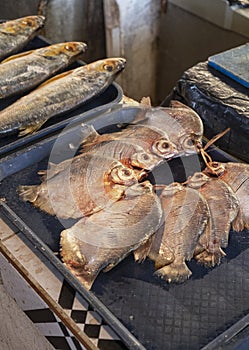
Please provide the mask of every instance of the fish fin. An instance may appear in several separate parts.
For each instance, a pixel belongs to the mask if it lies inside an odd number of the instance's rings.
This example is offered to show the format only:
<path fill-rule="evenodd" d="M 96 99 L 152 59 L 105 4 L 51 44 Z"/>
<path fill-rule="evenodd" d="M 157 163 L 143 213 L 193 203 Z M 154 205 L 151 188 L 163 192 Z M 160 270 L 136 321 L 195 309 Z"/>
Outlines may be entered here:
<path fill-rule="evenodd" d="M 40 196 L 40 185 L 34 185 L 32 186 L 19 186 L 17 190 L 18 193 L 21 199 L 25 201 L 30 202 L 36 207 L 43 211 L 44 211 L 51 215 L 55 215 L 54 211 L 50 203 L 45 194 L 42 195 L 44 196 Z"/>
<path fill-rule="evenodd" d="M 39 193 L 38 189 L 39 185 L 34 185 L 32 186 L 19 186 L 17 190 L 18 193 L 20 197 L 23 201 L 28 201 L 32 203 L 34 203 L 37 199 Z"/>
<path fill-rule="evenodd" d="M 187 280 L 192 274 L 192 273 L 184 261 L 174 261 L 174 262 L 161 268 L 155 272 L 155 275 L 161 278 L 166 280 L 169 283 L 173 282 L 177 283 L 181 283 Z"/>
<path fill-rule="evenodd" d="M 139 263 L 143 262 L 145 260 L 149 253 L 153 240 L 154 237 L 152 236 L 142 245 L 136 249 L 133 253 L 135 261 Z"/>
<path fill-rule="evenodd" d="M 242 214 L 241 209 L 239 209 L 237 217 L 236 217 L 232 223 L 232 227 L 234 231 L 239 232 L 243 230 L 246 226 L 246 224 L 243 219 L 243 215 Z"/>
<path fill-rule="evenodd" d="M 40 170 L 36 173 L 41 176 L 42 179 L 49 179 L 51 178 L 59 172 L 60 171 L 56 171 L 58 165 L 54 163 L 50 162 L 49 163 L 48 162 L 49 168 L 45 170 Z"/>
<path fill-rule="evenodd" d="M 93 126 L 87 126 L 88 128 L 88 130 L 86 130 L 88 134 L 83 138 L 81 142 L 80 147 L 79 153 L 84 153 L 90 150 L 91 150 L 91 148 L 101 142 L 109 141 L 113 140 L 113 137 L 109 134 L 105 134 L 101 135 L 95 130 Z"/>
<path fill-rule="evenodd" d="M 35 51 L 33 50 L 29 50 L 31 51 L 28 51 L 14 55 L 11 56 L 2 61 L 1 60 L 1 64 L 14 60 L 18 58 L 24 57 L 29 55 Z"/>
<path fill-rule="evenodd" d="M 148 96 L 149 97 L 143 97 L 140 102 L 140 105 L 147 107 L 152 107 L 151 100 L 152 99 Z"/>
<path fill-rule="evenodd" d="M 39 85 L 36 89 L 36 90 L 40 89 L 40 88 L 45 86 L 53 81 L 55 81 L 64 77 L 66 77 L 66 76 L 71 74 L 74 70 L 73 68 L 72 70 L 71 70 L 58 74 L 55 76 L 47 80 L 43 83 Z"/>
<path fill-rule="evenodd" d="M 225 252 L 220 248 L 219 249 L 219 250 L 213 253 L 211 253 L 207 250 L 205 250 L 199 254 L 194 256 L 195 260 L 199 263 L 207 267 L 213 267 L 220 264 L 220 261 L 222 257 L 226 256 Z"/>
<path fill-rule="evenodd" d="M 41 127 L 45 122 L 46 121 L 42 122 L 43 123 L 33 125 L 31 124 L 26 127 L 20 127 L 19 130 L 20 130 L 18 134 L 19 137 L 25 136 L 29 134 L 31 134 L 39 130 Z"/>

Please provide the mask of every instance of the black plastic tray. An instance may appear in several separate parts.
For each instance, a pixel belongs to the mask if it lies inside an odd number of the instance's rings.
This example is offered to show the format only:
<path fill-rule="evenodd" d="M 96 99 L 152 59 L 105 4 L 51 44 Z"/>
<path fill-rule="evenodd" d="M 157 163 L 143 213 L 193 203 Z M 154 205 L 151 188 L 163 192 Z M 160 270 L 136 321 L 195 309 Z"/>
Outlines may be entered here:
<path fill-rule="evenodd" d="M 70 122 L 72 118 L 76 116 L 86 112 L 92 109 L 101 108 L 108 108 L 109 105 L 113 103 L 117 103 L 121 101 L 123 94 L 121 87 L 114 81 L 104 92 L 78 107 L 68 112 L 55 116 L 47 121 L 42 127 L 39 131 L 32 135 L 28 135 L 21 138 L 14 134 L 0 139 L 0 155 L 4 154 L 18 147 L 19 143 L 22 145 L 29 143 L 32 140 L 37 140 L 44 136 L 50 131 L 49 126 L 54 125 L 58 123 L 63 121 Z M 37 36 L 27 45 L 23 51 L 26 51 L 35 49 L 49 45 L 49 44 L 42 36 Z M 0 111 L 15 102 L 19 98 L 25 94 L 21 94 L 23 95 L 19 95 L 5 99 L 0 100 Z M 67 67 L 64 71 L 78 67 L 86 63 L 80 60 L 73 63 Z"/>
<path fill-rule="evenodd" d="M 70 284 L 90 302 L 103 318 L 117 333 L 129 349 L 142 349 L 155 350 L 170 349 L 175 350 L 186 349 L 197 350 L 205 346 L 205 349 L 232 349 L 241 339 L 236 337 L 240 330 L 246 329 L 249 309 L 249 235 L 247 231 L 239 233 L 231 232 L 229 245 L 226 251 L 226 256 L 220 265 L 212 269 L 207 269 L 199 265 L 193 260 L 188 263 L 194 275 L 187 281 L 181 285 L 173 284 L 169 285 L 153 276 L 153 264 L 148 259 L 142 264 L 135 264 L 132 255 L 128 257 L 110 272 L 100 274 L 94 284 L 91 292 L 86 291 L 53 253 L 59 251 L 59 235 L 63 227 L 58 220 L 36 209 L 29 203 L 22 202 L 15 191 L 18 185 L 39 183 L 38 170 L 46 168 L 48 159 L 52 149 L 53 158 L 68 157 L 77 147 L 81 136 L 81 124 L 67 127 L 62 136 L 54 135 L 47 138 L 3 158 L 0 164 L 0 198 L 6 198 L 6 202 L 1 204 L 1 210 L 33 243 L 63 274 Z M 190 156 L 173 160 L 158 167 L 150 176 L 151 182 L 168 183 L 174 180 L 184 181 L 185 177 L 204 167 L 198 156 Z M 102 132 L 111 132 L 116 130 L 116 123 L 132 122 L 139 108 L 132 107 L 122 108 L 115 106 L 111 112 L 88 117 L 87 122 Z M 231 156 L 213 147 L 209 152 L 215 161 L 235 161 Z"/>

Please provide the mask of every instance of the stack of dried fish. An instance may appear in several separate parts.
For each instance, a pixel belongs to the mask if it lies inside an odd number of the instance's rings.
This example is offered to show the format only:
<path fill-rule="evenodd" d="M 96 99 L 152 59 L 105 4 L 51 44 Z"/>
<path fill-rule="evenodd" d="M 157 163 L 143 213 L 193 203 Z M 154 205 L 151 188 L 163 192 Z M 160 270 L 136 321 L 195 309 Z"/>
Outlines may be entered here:
<path fill-rule="evenodd" d="M 61 257 L 71 272 L 89 289 L 101 270 L 108 271 L 133 251 L 136 261 L 143 261 L 147 256 L 155 262 L 156 275 L 170 282 L 183 282 L 192 274 L 185 262 L 193 258 L 207 266 L 217 265 L 225 254 L 222 248 L 226 248 L 228 244 L 230 227 L 238 231 L 249 227 L 249 170 L 247 164 L 223 163 L 213 162 L 202 147 L 203 126 L 200 117 L 191 109 L 177 101 L 172 101 L 169 108 L 152 107 L 148 98 L 140 102 L 139 112 L 133 122 L 123 127 L 120 131 L 101 135 L 91 126 L 85 126 L 88 136 L 82 140 L 79 155 L 58 164 L 51 164 L 50 169 L 38 173 L 43 176 L 41 184 L 32 186 L 20 186 L 18 190 L 21 198 L 58 219 L 74 219 L 78 220 L 74 225 L 61 233 Z M 20 136 L 37 131 L 48 119 L 74 108 L 103 92 L 123 69 L 125 65 L 125 58 L 110 58 L 94 62 L 47 79 L 65 67 L 87 49 L 83 42 L 58 44 L 13 56 L 0 63 L 0 99 L 38 87 L 0 112 L 0 135 L 8 135 L 13 132 L 19 132 Z M 173 183 L 169 185 L 160 185 L 162 191 L 159 198 L 149 181 L 145 180 L 149 172 L 162 163 L 180 156 L 186 156 L 200 152 L 203 156 L 207 166 L 204 172 L 195 173 L 184 183 Z M 44 18 L 39 15 L 0 24 L 0 58 L 2 59 L 21 49 L 43 24 Z"/>
<path fill-rule="evenodd" d="M 139 121 L 129 125 L 118 132 L 100 135 L 92 126 L 85 126 L 88 136 L 82 141 L 80 153 L 75 157 L 58 164 L 53 164 L 49 170 L 40 172 L 42 179 L 41 185 L 35 186 L 20 186 L 19 192 L 22 199 L 30 202 L 37 207 L 59 218 L 76 218 L 80 219 L 74 226 L 62 232 L 61 239 L 61 255 L 63 260 L 68 267 L 82 282 L 89 289 L 102 268 L 109 269 L 115 265 L 129 253 L 148 245 L 152 241 L 152 237 L 162 224 L 163 208 L 161 201 L 148 181 L 141 182 L 148 173 L 164 161 L 185 154 L 198 152 L 200 145 L 200 135 L 202 128 L 199 117 L 185 108 L 186 116 L 192 124 L 191 131 L 184 132 L 183 126 L 179 127 L 178 134 L 179 138 L 191 138 L 191 152 L 189 147 L 178 147 L 170 140 L 166 131 Z M 146 122 L 148 113 L 150 118 L 167 112 L 162 108 L 154 108 L 147 106 L 139 112 L 138 119 L 143 114 Z M 114 171 L 113 165 L 119 162 L 123 165 L 119 170 L 119 177 L 113 177 Z M 182 112 L 183 105 L 167 109 L 177 115 L 177 108 Z M 193 239 L 189 244 L 193 246 L 197 241 L 198 234 L 193 234 Z M 120 183 L 120 179 L 126 182 Z M 134 179 L 140 183 L 134 183 Z M 175 121 L 176 125 L 181 124 Z"/>

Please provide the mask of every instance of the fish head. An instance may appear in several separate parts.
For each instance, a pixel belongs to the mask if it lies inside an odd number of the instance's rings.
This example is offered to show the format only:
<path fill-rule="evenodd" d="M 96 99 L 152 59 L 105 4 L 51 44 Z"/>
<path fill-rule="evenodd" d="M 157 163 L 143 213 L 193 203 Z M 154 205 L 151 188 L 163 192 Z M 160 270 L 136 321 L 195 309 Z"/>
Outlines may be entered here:
<path fill-rule="evenodd" d="M 202 121 L 198 114 L 189 107 L 184 108 L 166 107 L 156 107 L 148 109 L 145 115 L 146 123 L 153 124 L 160 128 L 162 130 L 166 132 L 168 137 L 177 147 L 177 156 L 186 155 L 196 153 L 198 153 L 200 148 L 202 147 L 203 125 Z"/>
<path fill-rule="evenodd" d="M 197 172 L 192 175 L 194 176 L 190 176 L 187 181 L 188 186 L 192 188 L 198 189 L 207 183 L 211 178 L 202 172 Z"/>
<path fill-rule="evenodd" d="M 125 67 L 126 61 L 124 58 L 106 58 L 108 59 L 99 60 L 91 63 L 87 65 L 88 70 L 92 70 L 105 75 L 107 76 L 114 77 L 120 73 Z"/>
<path fill-rule="evenodd" d="M 10 34 L 27 33 L 31 33 L 43 27 L 45 21 L 45 17 L 43 16 L 28 16 L 21 18 L 18 20 L 9 21 L 9 24 L 6 29 L 7 29 Z"/>
<path fill-rule="evenodd" d="M 225 164 L 213 161 L 213 162 L 210 163 L 209 166 L 204 169 L 204 173 L 208 175 L 215 175 L 220 176 L 224 173 L 226 169 L 226 165 Z"/>
<path fill-rule="evenodd" d="M 129 187 L 125 190 L 125 197 L 127 198 L 131 198 L 135 197 L 140 196 L 147 193 L 153 193 L 153 186 L 149 181 L 145 181 L 141 183 L 137 183 Z"/>
<path fill-rule="evenodd" d="M 116 184 L 124 186 L 130 186 L 134 184 L 138 181 L 136 173 L 132 169 L 125 166 L 120 163 L 116 164 L 110 168 L 110 170 L 107 175 L 108 183 Z"/>
<path fill-rule="evenodd" d="M 138 168 L 147 170 L 151 170 L 156 166 L 160 164 L 163 160 L 163 159 L 156 156 L 143 150 L 133 153 L 130 159 L 130 161 L 131 165 Z"/>
<path fill-rule="evenodd" d="M 199 152 L 199 151 L 202 147 L 202 135 L 197 135 L 193 133 L 189 133 L 191 134 L 184 134 L 180 136 L 179 137 L 178 147 L 179 155 L 184 155 L 195 154 Z"/>
<path fill-rule="evenodd" d="M 153 153 L 160 157 L 161 157 L 168 160 L 172 158 L 178 153 L 176 145 L 172 142 L 170 141 L 168 137 L 163 137 L 159 139 L 154 141 L 151 146 Z"/>
<path fill-rule="evenodd" d="M 83 53 L 87 50 L 87 46 L 88 45 L 83 42 L 68 42 L 64 43 L 60 43 L 53 45 L 50 46 L 44 49 L 44 56 L 56 57 L 61 56 L 65 56 L 67 59 L 74 58 L 79 55 Z"/>
<path fill-rule="evenodd" d="M 182 191 L 185 187 L 181 184 L 177 182 L 174 182 L 170 184 L 165 186 L 161 194 L 160 198 L 170 197 L 174 196 L 177 192 Z"/>

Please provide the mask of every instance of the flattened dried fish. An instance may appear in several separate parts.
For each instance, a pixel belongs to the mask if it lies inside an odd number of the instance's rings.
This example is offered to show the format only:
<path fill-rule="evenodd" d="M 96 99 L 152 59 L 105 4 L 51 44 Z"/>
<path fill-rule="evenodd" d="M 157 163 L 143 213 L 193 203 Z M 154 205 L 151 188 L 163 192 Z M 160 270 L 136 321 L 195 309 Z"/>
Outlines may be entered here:
<path fill-rule="evenodd" d="M 89 137 L 89 141 L 88 139 L 83 140 L 82 146 L 83 148 L 83 152 L 90 151 L 92 147 L 98 144 L 105 142 L 118 140 L 128 142 L 142 147 L 144 151 L 154 155 L 168 160 L 174 157 L 176 151 L 176 147 L 169 139 L 166 133 L 157 128 L 151 126 L 141 125 L 130 125 L 121 131 L 108 134 L 101 135 L 97 134 Z"/>
<path fill-rule="evenodd" d="M 145 125 L 157 127 L 166 132 L 170 141 L 177 147 L 177 152 L 174 157 L 183 155 L 187 155 L 195 153 L 202 147 L 203 125 L 201 119 L 195 111 L 177 101 L 171 101 L 171 107 L 145 107 L 143 112 L 138 114 L 134 121 L 135 122 Z"/>
<path fill-rule="evenodd" d="M 15 131 L 20 131 L 19 135 L 21 136 L 37 131 L 49 118 L 72 109 L 87 101 L 91 98 L 103 92 L 112 82 L 119 73 L 123 70 L 125 63 L 124 58 L 107 58 L 109 59 L 100 60 L 58 75 L 45 82 L 27 95 L 22 97 L 11 105 L 0 112 L 0 135 L 5 135 Z"/>
<path fill-rule="evenodd" d="M 86 44 L 81 42 L 68 42 L 66 43 L 61 43 L 52 45 L 47 47 L 25 52 L 23 53 L 12 56 L 1 62 L 0 67 L 0 98 L 5 98 L 32 89 L 60 70 L 68 66 L 72 62 L 81 54 L 86 51 Z"/>
<path fill-rule="evenodd" d="M 228 184 L 232 189 L 236 195 L 238 199 L 242 217 L 234 222 L 233 225 L 234 230 L 239 231 L 243 230 L 245 228 L 249 229 L 249 165 L 244 163 L 234 163 L 230 162 L 226 163 L 217 162 L 213 162 L 210 164 L 212 168 L 208 167 L 205 169 L 205 173 L 212 174 L 218 174 L 219 178 Z"/>
<path fill-rule="evenodd" d="M 221 247 L 227 247 L 230 228 L 232 223 L 236 218 L 239 213 L 239 203 L 236 196 L 230 187 L 222 180 L 215 178 L 211 178 L 200 172 L 198 172 L 188 179 L 188 186 L 197 189 L 203 195 L 207 202 L 210 210 L 211 215 L 210 226 L 200 238 L 199 244 L 204 248 L 198 247 L 195 255 L 196 260 L 208 266 L 213 266 L 220 263 L 221 257 L 225 255 Z M 203 248 L 206 249 L 202 252 Z"/>
<path fill-rule="evenodd" d="M 161 220 L 162 212 L 160 200 L 154 192 L 151 184 L 147 181 L 143 183 L 134 185 L 126 189 L 124 198 L 116 202 L 111 206 L 77 222 L 74 226 L 69 229 L 65 230 L 61 233 L 61 254 L 64 262 L 68 268 L 82 283 L 88 289 L 90 289 L 95 279 L 101 270 L 105 268 L 107 272 L 116 265 L 132 251 L 145 242 L 156 231 L 160 224 Z"/>
<path fill-rule="evenodd" d="M 87 154 L 80 157 L 72 159 L 71 163 L 65 167 L 60 167 L 58 173 L 52 169 L 53 173 L 50 177 L 48 172 L 48 180 L 44 180 L 40 185 L 28 186 L 19 186 L 18 190 L 21 197 L 24 201 L 29 201 L 35 206 L 48 213 L 64 219 L 71 218 L 80 218 L 84 216 L 89 215 L 102 209 L 121 198 L 126 187 L 137 183 L 139 175 L 135 173 L 132 169 L 126 167 L 119 162 L 107 157 L 101 157 L 94 155 Z"/>
<path fill-rule="evenodd" d="M 7 21 L 0 24 L 0 59 L 4 58 L 11 55 L 21 49 L 36 35 L 38 30 L 44 26 L 45 17 L 41 16 L 25 16 L 27 17 L 20 18 L 13 20 Z"/>
<path fill-rule="evenodd" d="M 182 282 L 189 278 L 192 273 L 187 266 L 185 262 L 193 257 L 194 251 L 198 240 L 205 230 L 208 224 L 210 216 L 210 212 L 206 201 L 202 195 L 194 189 L 185 187 L 179 183 L 172 183 L 164 188 L 160 197 L 164 214 L 164 225 L 157 231 L 153 237 L 152 244 L 148 254 L 149 258 L 155 262 L 156 274 L 169 282 Z"/>

